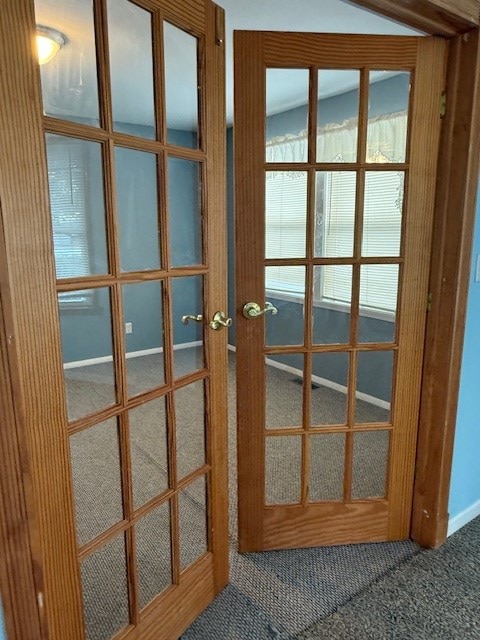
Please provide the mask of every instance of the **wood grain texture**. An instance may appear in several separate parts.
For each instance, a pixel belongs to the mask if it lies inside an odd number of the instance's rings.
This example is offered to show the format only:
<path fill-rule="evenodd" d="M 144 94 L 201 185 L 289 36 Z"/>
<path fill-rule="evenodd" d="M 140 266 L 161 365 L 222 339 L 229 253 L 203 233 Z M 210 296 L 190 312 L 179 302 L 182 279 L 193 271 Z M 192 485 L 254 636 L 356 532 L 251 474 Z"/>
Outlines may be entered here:
<path fill-rule="evenodd" d="M 409 536 L 414 474 L 423 359 L 422 355 L 425 339 L 426 305 L 435 199 L 436 176 L 441 122 L 439 110 L 440 99 L 445 83 L 446 42 L 438 38 L 428 38 L 419 40 L 418 58 L 414 75 L 414 86 L 411 102 L 410 158 L 410 169 L 406 177 L 406 188 L 404 208 L 404 257 L 399 304 L 398 341 L 399 348 L 396 357 L 395 389 L 393 411 L 394 428 L 392 436 L 389 476 L 389 494 L 390 504 L 389 533 L 395 537 L 405 538 Z"/>
<path fill-rule="evenodd" d="M 244 318 L 242 314 L 243 305 L 250 300 L 263 304 L 265 295 L 263 266 L 264 252 L 264 180 L 263 161 L 264 146 L 265 82 L 262 64 L 258 62 L 263 60 L 262 36 L 259 32 L 236 33 L 234 37 L 234 55 L 237 62 L 234 69 L 235 112 L 234 117 L 236 262 L 237 287 L 236 292 L 237 388 L 238 500 L 239 550 L 261 549 L 263 536 L 262 531 L 264 488 L 264 440 L 263 433 L 265 396 L 264 365 L 260 356 L 262 351 L 264 323 L 263 317 L 252 320 Z M 255 528 L 250 526 L 250 522 L 256 522 Z"/>
<path fill-rule="evenodd" d="M 368 9 L 412 27 L 433 35 L 449 37 L 466 32 L 474 28 L 478 27 L 480 18 L 480 2 L 476 0 L 417 0 L 413 2 L 409 0 L 352 0 L 352 4 Z"/>
<path fill-rule="evenodd" d="M 263 540 L 263 549 L 268 550 L 287 548 L 294 548 L 379 541 L 386 540 L 388 535 L 388 503 L 381 501 L 370 501 L 366 502 L 314 504 L 306 507 L 298 506 L 291 506 L 268 508 L 264 510 Z"/>
<path fill-rule="evenodd" d="M 2 472 L 0 476 L 0 561 L 0 591 L 2 595 L 5 626 L 8 637 L 20 640 L 45 637 L 37 601 L 37 592 L 43 590 L 43 579 L 41 568 L 34 565 L 31 537 L 35 536 L 35 544 L 38 544 L 37 524 L 32 502 L 32 480 L 24 434 L 21 428 L 19 411 L 15 401 L 13 386 L 13 380 L 16 375 L 14 357 L 14 352 L 9 354 L 8 339 L 9 312 L 7 294 L 4 289 L 8 280 L 2 227 L 0 223 L 0 378 L 3 382 L 0 386 L 0 414 L 2 418 L 2 429 L 0 429 L 0 458 L 2 462 Z"/>
<path fill-rule="evenodd" d="M 22 410 L 21 427 L 24 432 L 29 454 L 34 499 L 41 542 L 41 554 L 34 557 L 34 563 L 43 571 L 45 612 L 50 638 L 81 639 L 83 618 L 78 586 L 78 573 L 67 439 L 62 367 L 58 337 L 59 331 L 45 155 L 41 115 L 40 83 L 33 38 L 35 23 L 33 4 L 30 0 L 20 0 L 2 5 L 0 49 L 2 64 L 0 68 L 0 136 L 2 140 L 2 152 L 0 160 L 0 183 L 8 279 L 6 287 L 12 310 L 11 344 L 18 363 L 18 378 L 13 381 L 16 405 Z"/>
<path fill-rule="evenodd" d="M 436 198 L 436 215 L 434 231 L 430 290 L 432 294 L 432 307 L 428 317 L 425 360 L 412 525 L 411 536 L 423 546 L 436 547 L 445 542 L 448 519 L 448 499 L 458 396 L 468 286 L 478 178 L 480 139 L 480 57 L 479 34 L 478 30 L 452 40 L 448 64 L 447 110 L 442 135 Z"/>

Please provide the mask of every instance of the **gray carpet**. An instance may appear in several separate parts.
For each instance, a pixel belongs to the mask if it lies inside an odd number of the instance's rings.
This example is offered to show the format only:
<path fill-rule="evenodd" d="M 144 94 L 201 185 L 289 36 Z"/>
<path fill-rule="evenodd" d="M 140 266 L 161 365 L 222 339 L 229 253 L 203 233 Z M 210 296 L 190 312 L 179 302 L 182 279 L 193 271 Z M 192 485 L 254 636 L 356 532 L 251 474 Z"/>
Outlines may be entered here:
<path fill-rule="evenodd" d="M 184 635 L 185 639 L 253 640 L 290 638 L 350 600 L 357 593 L 398 564 L 417 552 L 417 547 L 410 542 L 273 552 L 240 556 L 236 551 L 236 443 L 234 361 L 232 356 L 229 396 L 231 584 Z M 81 543 L 85 543 L 122 518 L 122 509 L 117 430 L 113 419 L 72 436 L 71 441 L 78 535 Z M 90 556 L 82 565 L 88 640 L 107 640 L 127 622 L 125 552 L 122 538 L 117 538 Z M 130 414 L 134 506 L 139 507 L 167 487 L 165 402 L 160 399 L 141 406 Z M 136 528 L 141 602 L 142 607 L 171 583 L 169 537 L 168 510 L 160 508 L 142 520 Z M 202 400 L 202 383 L 196 383 L 178 392 L 175 401 L 179 446 L 177 463 L 182 477 L 203 463 Z M 111 402 L 111 364 L 105 363 L 66 371 L 70 416 L 80 417 Z M 338 470 L 343 468 L 344 434 L 320 435 L 313 437 L 312 449 L 314 477 L 312 500 L 341 498 L 341 477 Z M 299 492 L 299 473 L 298 446 L 283 446 L 290 438 L 270 438 L 267 475 L 267 501 L 284 502 L 297 500 Z M 180 545 L 182 569 L 186 567 L 206 550 L 204 487 L 197 482 L 187 487 L 180 499 L 181 536 Z M 366 446 L 359 448 L 353 485 L 354 493 L 365 497 L 383 495 L 388 433 L 381 430 Z M 299 424 L 296 409 L 301 388 L 292 374 L 269 368 L 268 394 L 283 400 L 269 404 L 268 421 L 269 426 L 295 426 Z M 342 420 L 346 395 L 323 387 L 312 390 L 313 409 L 319 424 Z M 161 369 L 161 358 L 159 354 L 129 361 L 129 387 L 138 393 L 154 385 Z M 357 408 L 368 421 L 385 420 L 386 410 L 360 401 Z M 176 355 L 176 365 L 181 373 L 190 371 L 197 354 L 179 351 Z"/>
<path fill-rule="evenodd" d="M 377 581 L 333 614 L 325 618 L 297 637 L 303 640 L 403 640 L 478 640 L 480 636 L 480 516 L 450 538 L 439 550 L 423 550 Z"/>

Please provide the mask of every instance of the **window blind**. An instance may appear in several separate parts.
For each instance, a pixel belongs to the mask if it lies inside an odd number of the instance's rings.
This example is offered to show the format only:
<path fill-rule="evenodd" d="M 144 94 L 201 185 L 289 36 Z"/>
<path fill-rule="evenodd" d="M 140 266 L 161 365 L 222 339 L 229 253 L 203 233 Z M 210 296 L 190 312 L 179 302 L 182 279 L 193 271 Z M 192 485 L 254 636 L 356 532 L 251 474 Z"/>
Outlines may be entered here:
<path fill-rule="evenodd" d="M 58 279 L 83 276 L 90 274 L 89 253 L 86 216 L 85 161 L 84 152 L 81 145 L 70 141 L 66 144 L 55 142 L 47 144 L 48 174 L 56 273 Z M 90 301 L 90 295 L 88 291 L 63 292 L 60 297 L 61 303 L 83 304 Z"/>

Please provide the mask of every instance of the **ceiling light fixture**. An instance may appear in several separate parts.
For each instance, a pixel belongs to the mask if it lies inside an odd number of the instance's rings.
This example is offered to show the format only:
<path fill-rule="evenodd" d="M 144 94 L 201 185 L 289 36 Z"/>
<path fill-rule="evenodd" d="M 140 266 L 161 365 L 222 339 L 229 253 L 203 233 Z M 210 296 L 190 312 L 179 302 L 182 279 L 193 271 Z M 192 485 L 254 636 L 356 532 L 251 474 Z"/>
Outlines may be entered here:
<path fill-rule="evenodd" d="M 51 61 L 62 47 L 66 44 L 66 40 L 65 36 L 55 29 L 41 25 L 36 25 L 36 40 L 38 60 L 39 64 L 42 65 Z"/>

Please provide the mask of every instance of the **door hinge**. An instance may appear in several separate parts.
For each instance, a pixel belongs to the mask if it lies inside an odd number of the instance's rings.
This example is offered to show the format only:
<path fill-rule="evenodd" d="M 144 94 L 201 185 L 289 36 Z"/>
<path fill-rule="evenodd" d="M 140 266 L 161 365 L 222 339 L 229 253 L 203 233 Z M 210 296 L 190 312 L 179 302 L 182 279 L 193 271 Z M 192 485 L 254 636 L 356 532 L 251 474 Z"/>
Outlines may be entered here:
<path fill-rule="evenodd" d="M 445 117 L 447 108 L 447 96 L 446 92 L 443 92 L 440 97 L 440 117 L 443 118 Z"/>
<path fill-rule="evenodd" d="M 215 37 L 217 46 L 222 46 L 225 41 L 225 12 L 223 8 L 217 5 L 215 8 Z"/>
<path fill-rule="evenodd" d="M 432 293 L 428 293 L 427 298 L 427 312 L 430 312 L 432 307 Z"/>

